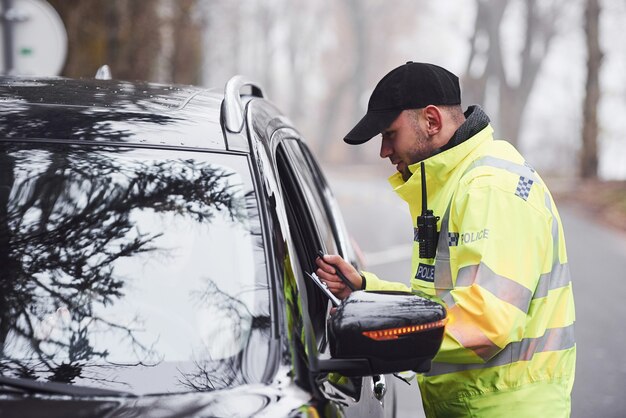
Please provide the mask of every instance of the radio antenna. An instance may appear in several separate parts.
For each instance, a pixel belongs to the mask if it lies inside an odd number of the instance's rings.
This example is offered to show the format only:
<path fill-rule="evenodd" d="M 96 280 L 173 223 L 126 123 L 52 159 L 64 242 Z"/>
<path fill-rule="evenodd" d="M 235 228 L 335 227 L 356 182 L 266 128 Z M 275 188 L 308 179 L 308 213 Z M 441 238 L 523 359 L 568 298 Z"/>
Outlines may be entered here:
<path fill-rule="evenodd" d="M 427 205 L 427 194 L 426 185 L 425 166 L 423 160 L 420 165 L 421 167 L 421 177 L 422 205 L 422 215 L 424 215 L 428 212 Z"/>

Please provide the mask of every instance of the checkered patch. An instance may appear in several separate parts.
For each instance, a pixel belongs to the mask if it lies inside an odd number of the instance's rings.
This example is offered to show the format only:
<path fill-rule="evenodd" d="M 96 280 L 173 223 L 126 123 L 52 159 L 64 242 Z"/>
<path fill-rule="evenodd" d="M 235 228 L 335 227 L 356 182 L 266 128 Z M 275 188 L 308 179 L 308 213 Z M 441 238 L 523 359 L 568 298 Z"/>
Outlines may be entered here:
<path fill-rule="evenodd" d="M 459 237 L 459 233 L 448 232 L 448 244 L 451 248 L 453 246 L 458 246 Z"/>
<path fill-rule="evenodd" d="M 520 176 L 520 177 L 516 190 L 515 194 L 521 198 L 527 201 L 532 186 L 534 182 L 530 179 Z"/>

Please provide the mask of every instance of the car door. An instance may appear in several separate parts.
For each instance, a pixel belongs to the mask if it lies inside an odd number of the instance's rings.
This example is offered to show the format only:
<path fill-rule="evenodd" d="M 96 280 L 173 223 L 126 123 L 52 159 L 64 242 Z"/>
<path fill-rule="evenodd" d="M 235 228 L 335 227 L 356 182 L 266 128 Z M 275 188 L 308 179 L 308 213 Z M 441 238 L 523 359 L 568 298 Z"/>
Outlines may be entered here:
<path fill-rule="evenodd" d="M 358 268 L 358 263 L 355 257 L 335 200 L 314 158 L 304 142 L 300 140 L 296 132 L 290 129 L 281 129 L 274 133 L 277 145 L 275 151 L 275 159 L 287 210 L 289 224 L 296 248 L 300 265 L 295 267 L 310 273 L 316 269 L 315 260 L 317 251 L 321 249 L 324 253 L 339 254 Z M 394 408 L 393 393 L 385 406 L 385 399 L 380 393 L 384 392 L 385 378 L 381 376 L 358 378 L 348 378 L 341 376 L 328 375 L 317 378 L 320 389 L 326 398 L 339 403 L 345 408 L 346 416 L 362 417 L 371 416 L 383 416 L 385 407 Z M 327 344 L 326 325 L 330 309 L 330 304 L 327 298 L 311 280 L 306 280 L 306 294 L 308 310 L 315 336 L 320 357 L 330 357 Z M 379 392 L 377 399 L 374 388 L 375 383 Z"/>

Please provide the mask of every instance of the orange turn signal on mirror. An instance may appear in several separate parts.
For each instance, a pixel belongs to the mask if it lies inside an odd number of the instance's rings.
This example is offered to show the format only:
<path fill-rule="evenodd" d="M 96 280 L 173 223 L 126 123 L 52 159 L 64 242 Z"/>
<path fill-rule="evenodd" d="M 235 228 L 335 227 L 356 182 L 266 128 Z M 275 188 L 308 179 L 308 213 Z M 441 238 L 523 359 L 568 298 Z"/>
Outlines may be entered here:
<path fill-rule="evenodd" d="M 396 339 L 402 336 L 414 333 L 422 332 L 436 328 L 444 327 L 447 321 L 447 318 L 437 321 L 424 324 L 393 328 L 381 330 L 365 331 L 362 333 L 367 337 L 378 341 Z"/>

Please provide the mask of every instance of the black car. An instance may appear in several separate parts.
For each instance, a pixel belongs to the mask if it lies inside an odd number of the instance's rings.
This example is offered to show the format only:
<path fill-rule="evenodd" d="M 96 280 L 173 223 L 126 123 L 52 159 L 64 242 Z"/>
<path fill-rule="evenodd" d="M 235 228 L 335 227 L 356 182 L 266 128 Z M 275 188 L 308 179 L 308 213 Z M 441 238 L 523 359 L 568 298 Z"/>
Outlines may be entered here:
<path fill-rule="evenodd" d="M 324 288 L 313 280 L 317 251 L 340 254 L 359 268 L 336 202 L 316 161 L 297 130 L 263 95 L 260 88 L 236 75 L 223 91 L 108 80 L 51 78 L 37 79 L 5 77 L 0 82 L 0 417 L 147 416 L 151 417 L 214 416 L 352 416 L 359 417 L 393 415 L 395 407 L 390 372 L 427 370 L 441 342 L 446 312 L 440 303 L 411 293 L 355 291 L 334 310 Z"/>

